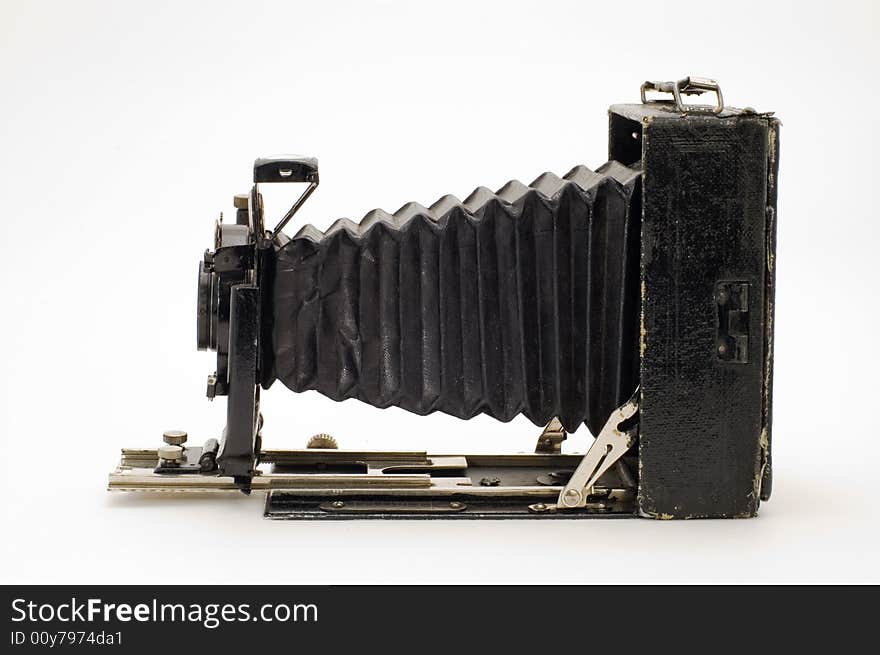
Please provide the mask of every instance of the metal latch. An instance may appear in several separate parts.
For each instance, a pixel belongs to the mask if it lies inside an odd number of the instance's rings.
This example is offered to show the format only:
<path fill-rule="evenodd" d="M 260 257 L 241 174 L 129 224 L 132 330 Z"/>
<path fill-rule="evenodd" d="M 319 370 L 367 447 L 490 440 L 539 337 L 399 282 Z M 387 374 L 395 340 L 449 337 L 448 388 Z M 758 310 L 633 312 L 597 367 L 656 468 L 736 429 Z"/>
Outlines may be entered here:
<path fill-rule="evenodd" d="M 717 322 L 716 353 L 718 358 L 724 362 L 737 363 L 749 363 L 749 284 L 745 282 L 719 282 L 715 289 L 715 298 L 717 309 Z"/>

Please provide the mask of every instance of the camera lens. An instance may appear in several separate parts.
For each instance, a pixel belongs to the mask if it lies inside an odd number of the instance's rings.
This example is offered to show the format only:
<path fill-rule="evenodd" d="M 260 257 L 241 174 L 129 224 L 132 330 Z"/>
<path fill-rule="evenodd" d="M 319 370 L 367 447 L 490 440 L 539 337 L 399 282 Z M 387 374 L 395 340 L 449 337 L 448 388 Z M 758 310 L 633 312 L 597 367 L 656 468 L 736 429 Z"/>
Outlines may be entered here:
<path fill-rule="evenodd" d="M 199 350 L 216 349 L 216 332 L 214 328 L 214 316 L 216 312 L 217 305 L 214 298 L 216 286 L 212 264 L 208 260 L 208 252 L 205 259 L 199 263 L 197 303 L 197 346 Z"/>

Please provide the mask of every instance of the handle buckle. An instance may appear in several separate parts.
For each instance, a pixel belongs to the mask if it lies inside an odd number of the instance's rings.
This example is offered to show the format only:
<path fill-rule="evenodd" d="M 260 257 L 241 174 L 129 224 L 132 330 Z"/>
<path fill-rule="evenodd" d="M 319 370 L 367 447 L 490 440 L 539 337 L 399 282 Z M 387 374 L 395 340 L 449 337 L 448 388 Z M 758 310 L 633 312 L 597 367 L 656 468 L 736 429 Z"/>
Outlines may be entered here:
<path fill-rule="evenodd" d="M 724 103 L 720 86 L 716 80 L 697 77 L 688 77 L 681 80 L 664 82 L 656 81 L 646 81 L 641 86 L 641 100 L 643 104 L 655 104 L 674 105 L 677 110 L 683 113 L 712 114 L 720 114 L 724 109 Z M 716 93 L 716 105 L 705 105 L 685 104 L 681 96 L 699 95 L 706 93 Z M 673 94 L 673 99 L 647 99 L 647 91 Z"/>

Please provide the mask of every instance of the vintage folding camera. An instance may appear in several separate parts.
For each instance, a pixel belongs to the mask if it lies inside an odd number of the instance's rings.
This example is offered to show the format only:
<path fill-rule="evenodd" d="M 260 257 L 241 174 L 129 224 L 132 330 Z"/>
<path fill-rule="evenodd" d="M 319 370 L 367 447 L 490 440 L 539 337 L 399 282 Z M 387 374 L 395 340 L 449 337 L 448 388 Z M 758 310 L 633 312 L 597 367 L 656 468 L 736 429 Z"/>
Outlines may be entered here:
<path fill-rule="evenodd" d="M 640 104 L 613 105 L 609 111 L 609 161 L 593 171 L 577 165 L 561 178 L 546 172 L 528 186 L 514 180 L 495 192 L 480 187 L 464 201 L 446 195 L 429 207 L 410 202 L 393 214 L 374 209 L 357 224 L 342 218 L 324 232 L 306 224 L 291 239 L 282 231 L 319 183 L 317 160 L 301 156 L 257 159 L 251 193 L 235 197 L 236 222 L 217 225 L 213 246 L 198 265 L 197 347 L 217 351 L 217 370 L 208 377 L 207 397 L 227 397 L 227 423 L 221 434 L 192 443 L 184 431 L 167 431 L 159 448 L 126 449 L 108 484 L 111 490 L 266 491 L 265 516 L 275 519 L 418 518 L 752 517 L 771 492 L 771 401 L 776 212 L 779 122 L 771 114 L 725 107 L 717 82 L 692 77 L 675 82 L 645 82 Z M 261 446 L 260 392 L 277 381 L 295 392 L 316 392 L 337 400 L 399 407 L 423 415 L 439 410 L 466 421 L 481 412 L 503 422 L 522 414 L 542 429 L 533 454 L 433 455 L 427 452 L 341 450 L 329 435 L 316 435 L 303 450 L 264 450 Z M 307 183 L 295 205 L 269 230 L 259 186 L 268 183 Z M 586 454 L 561 454 L 561 442 L 583 423 L 596 438 Z M 713 105 L 693 105 L 688 95 L 714 93 Z"/>

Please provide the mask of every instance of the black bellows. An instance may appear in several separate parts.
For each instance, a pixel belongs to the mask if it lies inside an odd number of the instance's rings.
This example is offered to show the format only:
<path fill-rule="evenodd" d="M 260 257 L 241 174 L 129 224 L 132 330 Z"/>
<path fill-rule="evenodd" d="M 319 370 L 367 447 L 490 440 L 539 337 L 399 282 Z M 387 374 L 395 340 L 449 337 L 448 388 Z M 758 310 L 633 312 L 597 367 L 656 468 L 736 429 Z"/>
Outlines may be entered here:
<path fill-rule="evenodd" d="M 467 420 L 482 411 L 504 422 L 522 413 L 539 426 L 558 416 L 567 430 L 573 431 L 584 421 L 595 435 L 613 410 L 630 396 L 638 378 L 640 171 L 611 161 L 594 172 L 579 165 L 561 179 L 547 172 L 528 187 L 514 180 L 495 193 L 480 187 L 463 202 L 446 195 L 429 208 L 411 202 L 392 215 L 376 209 L 357 224 L 341 218 L 324 233 L 307 225 L 292 239 L 277 246 L 271 313 L 275 376 L 293 391 L 315 390 L 337 401 L 353 397 L 378 407 L 398 406 L 421 415 L 439 410 Z"/>

